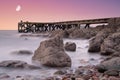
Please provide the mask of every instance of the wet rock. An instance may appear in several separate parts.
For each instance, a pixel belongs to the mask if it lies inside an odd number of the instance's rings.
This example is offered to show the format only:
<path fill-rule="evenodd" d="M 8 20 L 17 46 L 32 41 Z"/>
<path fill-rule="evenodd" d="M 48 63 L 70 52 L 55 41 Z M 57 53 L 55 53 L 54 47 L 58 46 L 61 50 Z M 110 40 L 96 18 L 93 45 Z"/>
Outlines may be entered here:
<path fill-rule="evenodd" d="M 33 52 L 28 50 L 18 50 L 20 51 L 16 51 L 12 52 L 12 54 L 25 55 L 29 55 L 33 54 Z"/>
<path fill-rule="evenodd" d="M 25 63 L 27 62 L 16 60 L 8 60 L 0 62 L 0 67 L 4 67 L 13 68 L 20 68 L 33 69 L 39 69 L 41 68 L 33 65 L 32 65 Z"/>
<path fill-rule="evenodd" d="M 114 53 L 119 53 L 120 51 L 120 43 L 119 45 L 120 39 L 120 32 L 118 32 L 113 34 L 109 36 L 107 37 L 109 38 L 106 38 L 101 46 L 101 54 L 104 55 L 110 55 Z"/>
<path fill-rule="evenodd" d="M 51 39 L 47 40 L 46 40 L 40 43 L 40 45 L 36 51 L 35 52 L 34 56 L 31 58 L 35 61 L 37 61 L 41 64 L 46 65 L 44 66 L 55 67 L 70 67 L 71 65 L 71 58 L 65 53 L 64 48 L 63 41 L 61 37 L 58 36 Z"/>
<path fill-rule="evenodd" d="M 0 73 L 0 80 L 11 80 L 9 75 L 5 73 Z"/>
<path fill-rule="evenodd" d="M 108 70 L 115 70 L 119 71 L 120 69 L 120 57 L 116 57 L 112 58 L 108 60 L 104 61 L 98 65 L 97 64 L 97 68 L 99 72 L 104 72 Z"/>
<path fill-rule="evenodd" d="M 98 32 L 96 36 L 90 40 L 88 52 L 100 52 L 101 48 L 100 50 L 101 47 L 101 45 L 104 41 L 104 39 L 108 37 L 111 33 L 115 32 L 115 30 L 111 28 L 106 28 L 102 30 L 103 31 Z"/>
<path fill-rule="evenodd" d="M 100 73 L 103 73 L 108 70 L 102 65 L 99 65 L 96 67 L 97 69 Z"/>
<path fill-rule="evenodd" d="M 72 42 L 66 42 L 65 46 L 65 50 L 68 51 L 76 51 L 76 44 Z"/>
<path fill-rule="evenodd" d="M 63 75 L 67 73 L 67 71 L 65 70 L 59 70 L 54 73 L 56 75 Z"/>
<path fill-rule="evenodd" d="M 75 70 L 75 74 L 78 76 L 79 75 L 91 75 L 93 73 L 93 69 L 92 69 L 88 67 L 79 67 L 79 68 Z"/>
<path fill-rule="evenodd" d="M 89 80 L 90 79 L 90 75 L 84 75 L 83 78 L 83 80 Z"/>
<path fill-rule="evenodd" d="M 76 69 L 75 74 L 78 75 L 82 75 L 84 73 L 84 69 Z"/>
<path fill-rule="evenodd" d="M 119 76 L 119 71 L 115 70 L 107 70 L 109 71 L 105 71 L 104 74 L 110 76 Z"/>
<path fill-rule="evenodd" d="M 94 58 L 90 58 L 90 61 L 95 61 L 95 59 Z"/>

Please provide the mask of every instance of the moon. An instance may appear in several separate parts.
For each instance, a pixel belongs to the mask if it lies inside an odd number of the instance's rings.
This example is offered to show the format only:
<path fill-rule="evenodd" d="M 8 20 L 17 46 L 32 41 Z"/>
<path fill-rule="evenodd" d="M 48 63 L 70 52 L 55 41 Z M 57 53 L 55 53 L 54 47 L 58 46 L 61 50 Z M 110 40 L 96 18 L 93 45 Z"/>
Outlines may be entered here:
<path fill-rule="evenodd" d="M 17 5 L 16 10 L 18 13 L 21 9 L 21 6 L 19 5 Z"/>

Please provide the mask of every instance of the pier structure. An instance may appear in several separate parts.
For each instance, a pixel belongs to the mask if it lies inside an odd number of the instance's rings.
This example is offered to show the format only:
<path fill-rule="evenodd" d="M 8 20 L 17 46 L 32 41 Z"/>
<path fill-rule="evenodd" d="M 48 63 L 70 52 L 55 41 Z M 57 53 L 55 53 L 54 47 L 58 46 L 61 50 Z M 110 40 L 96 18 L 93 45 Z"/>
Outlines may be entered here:
<path fill-rule="evenodd" d="M 120 23 L 120 17 L 117 17 L 113 18 L 106 18 L 96 19 L 82 20 L 69 21 L 57 22 L 45 22 L 47 23 L 41 22 L 27 22 L 29 21 L 24 22 L 22 21 L 18 23 L 18 32 L 21 33 L 27 33 L 31 32 L 35 33 L 40 32 L 52 31 L 57 30 L 62 30 L 74 28 L 80 28 L 82 24 L 83 25 L 84 23 L 85 27 L 84 25 L 85 28 L 89 28 L 91 24 L 106 24 L 112 26 L 119 25 Z"/>

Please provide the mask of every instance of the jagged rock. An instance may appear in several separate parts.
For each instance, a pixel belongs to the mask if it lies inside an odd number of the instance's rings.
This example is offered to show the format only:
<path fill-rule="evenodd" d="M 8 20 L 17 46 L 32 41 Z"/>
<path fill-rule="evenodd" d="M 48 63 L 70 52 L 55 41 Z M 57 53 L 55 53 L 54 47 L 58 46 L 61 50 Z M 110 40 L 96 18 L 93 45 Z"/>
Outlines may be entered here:
<path fill-rule="evenodd" d="M 110 28 L 106 28 L 99 32 L 98 32 L 96 36 L 90 40 L 88 52 L 100 52 L 101 48 L 100 50 L 101 47 L 102 42 L 103 43 L 105 38 L 106 38 L 112 33 L 116 31 L 114 29 L 109 27 Z"/>
<path fill-rule="evenodd" d="M 76 51 L 76 44 L 73 42 L 66 42 L 65 46 L 65 50 L 68 51 Z"/>
<path fill-rule="evenodd" d="M 71 58 L 65 53 L 64 49 L 63 40 L 62 41 L 61 37 L 57 36 L 57 37 L 47 40 L 44 41 L 40 43 L 40 45 L 36 51 L 35 52 L 34 56 L 31 58 L 35 61 L 37 61 L 41 64 L 51 67 L 70 67 L 71 65 Z"/>
<path fill-rule="evenodd" d="M 104 55 L 109 55 L 115 53 L 119 53 L 120 51 L 120 32 L 118 32 L 113 34 L 109 36 L 107 37 L 109 38 L 106 38 L 101 46 L 101 54 Z"/>
<path fill-rule="evenodd" d="M 97 66 L 98 71 L 100 72 L 104 72 L 108 70 L 115 70 L 119 71 L 120 69 L 120 57 L 115 57 L 104 61 L 98 65 Z"/>
<path fill-rule="evenodd" d="M 25 63 L 27 62 L 16 60 L 8 60 L 0 62 L 0 67 L 4 67 L 13 68 L 20 68 L 33 69 L 39 69 L 41 68 L 33 65 L 32 65 Z"/>

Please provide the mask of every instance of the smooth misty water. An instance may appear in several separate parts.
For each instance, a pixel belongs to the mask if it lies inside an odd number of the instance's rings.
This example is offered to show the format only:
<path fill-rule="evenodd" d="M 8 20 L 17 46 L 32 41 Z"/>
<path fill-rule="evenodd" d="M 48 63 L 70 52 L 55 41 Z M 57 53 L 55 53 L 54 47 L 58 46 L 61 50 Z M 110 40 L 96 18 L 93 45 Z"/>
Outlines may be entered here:
<path fill-rule="evenodd" d="M 14 51 L 21 50 L 29 50 L 33 52 L 37 49 L 41 41 L 48 39 L 49 38 L 41 37 L 27 37 L 27 40 L 26 37 L 20 37 L 20 34 L 17 33 L 17 31 L 0 31 L 0 62 L 6 60 L 21 60 L 26 62 L 30 64 L 32 64 L 31 57 L 34 55 L 18 55 L 10 54 Z M 64 43 L 68 41 L 75 42 L 77 44 L 77 48 L 76 52 L 65 52 L 71 57 L 72 61 L 72 67 L 70 68 L 74 69 L 78 67 L 79 66 L 89 65 L 98 64 L 99 62 L 99 60 L 101 56 L 97 54 L 90 54 L 87 52 L 89 44 L 88 40 L 76 39 L 72 40 L 74 39 L 64 39 Z M 41 66 L 43 68 L 39 70 L 26 70 L 16 69 L 12 69 L 0 68 L 0 73 L 6 73 L 6 72 L 10 75 L 14 76 L 17 75 L 31 75 L 44 77 L 51 76 L 54 71 L 58 70 L 53 68 L 48 68 Z M 83 60 L 88 61 L 90 61 L 90 62 L 88 63 L 82 62 Z M 89 60 L 94 57 L 95 61 L 91 61 Z"/>

